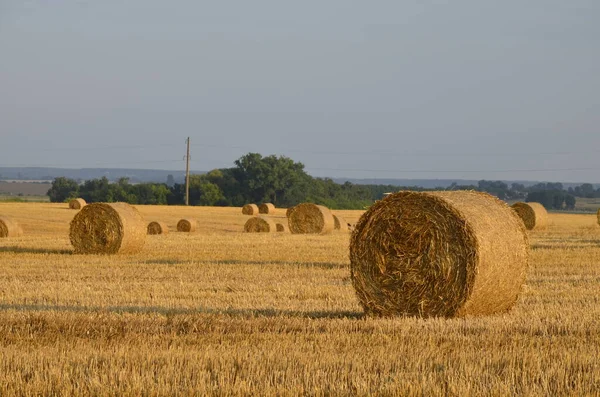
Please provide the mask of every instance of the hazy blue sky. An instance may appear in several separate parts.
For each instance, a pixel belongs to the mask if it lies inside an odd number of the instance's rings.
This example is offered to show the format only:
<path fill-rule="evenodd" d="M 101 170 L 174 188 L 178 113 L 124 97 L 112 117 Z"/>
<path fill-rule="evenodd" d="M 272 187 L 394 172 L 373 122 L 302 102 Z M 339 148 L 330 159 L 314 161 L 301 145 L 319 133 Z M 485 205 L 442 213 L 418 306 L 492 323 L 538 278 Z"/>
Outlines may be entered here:
<path fill-rule="evenodd" d="M 520 179 L 600 182 L 600 0 L 414 1 L 188 1 L 66 1 L 0 0 L 0 166 L 114 167 L 184 169 L 185 137 L 191 136 L 193 170 L 232 166 L 233 160 L 250 151 L 286 155 L 304 163 L 309 174 L 320 176 L 411 178 Z"/>

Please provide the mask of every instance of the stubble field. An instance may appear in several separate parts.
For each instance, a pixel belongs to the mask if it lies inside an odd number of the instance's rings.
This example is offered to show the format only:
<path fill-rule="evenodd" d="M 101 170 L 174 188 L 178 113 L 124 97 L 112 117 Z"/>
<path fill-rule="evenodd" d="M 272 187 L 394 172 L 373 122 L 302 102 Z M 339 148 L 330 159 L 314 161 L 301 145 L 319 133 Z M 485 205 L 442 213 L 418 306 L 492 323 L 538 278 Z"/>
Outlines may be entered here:
<path fill-rule="evenodd" d="M 164 236 L 149 236 L 141 254 L 110 256 L 74 255 L 68 238 L 69 222 L 77 212 L 62 204 L 32 203 L 0 203 L 0 213 L 18 219 L 26 233 L 23 237 L 0 240 L 0 395 L 210 395 L 333 395 L 600 395 L 600 231 L 595 215 L 550 214 L 550 228 L 530 233 L 531 261 L 526 287 L 514 310 L 504 315 L 461 319 L 370 318 L 363 315 L 350 282 L 348 252 L 349 234 L 339 232 L 328 235 L 246 234 L 242 232 L 246 218 L 239 208 L 137 206 L 146 220 L 165 221 L 173 232 Z M 173 231 L 178 220 L 190 216 L 200 219 L 200 231 L 189 235 Z M 361 211 L 337 211 L 352 223 L 360 217 Z M 278 208 L 276 215 L 284 219 L 286 210 Z"/>

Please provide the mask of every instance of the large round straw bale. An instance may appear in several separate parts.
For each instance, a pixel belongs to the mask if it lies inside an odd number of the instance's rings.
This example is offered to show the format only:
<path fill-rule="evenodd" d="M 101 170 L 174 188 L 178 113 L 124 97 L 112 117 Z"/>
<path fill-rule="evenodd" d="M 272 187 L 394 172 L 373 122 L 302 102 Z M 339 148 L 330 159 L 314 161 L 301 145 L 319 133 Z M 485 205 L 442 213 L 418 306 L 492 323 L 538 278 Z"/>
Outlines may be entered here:
<path fill-rule="evenodd" d="M 547 211 L 543 205 L 539 203 L 535 202 L 517 202 L 511 206 L 518 215 L 522 220 L 528 230 L 537 229 L 542 229 L 546 227 L 548 223 L 548 216 Z"/>
<path fill-rule="evenodd" d="M 334 219 L 329 209 L 323 206 L 310 203 L 303 203 L 294 207 L 288 218 L 289 230 L 294 234 L 321 233 L 330 233 L 334 228 Z"/>
<path fill-rule="evenodd" d="M 86 201 L 84 199 L 80 198 L 76 198 L 69 201 L 69 208 L 72 209 L 76 209 L 78 210 L 82 208 L 86 205 Z"/>
<path fill-rule="evenodd" d="M 288 232 L 288 230 L 289 230 L 287 225 L 283 223 L 276 223 L 276 231 L 279 232 Z"/>
<path fill-rule="evenodd" d="M 244 232 L 250 232 L 254 233 L 261 232 L 271 233 L 276 231 L 277 227 L 275 223 L 272 219 L 261 216 L 256 217 L 252 217 L 245 223 L 244 228 Z"/>
<path fill-rule="evenodd" d="M 0 238 L 14 237 L 18 237 L 23 235 L 23 231 L 20 225 L 13 219 L 9 217 L 5 216 L 0 216 Z"/>
<path fill-rule="evenodd" d="M 135 253 L 141 251 L 144 245 L 146 236 L 146 224 L 137 209 L 126 203 L 94 203 L 85 206 L 74 217 L 70 225 L 70 239 L 76 253 L 97 254 Z"/>
<path fill-rule="evenodd" d="M 147 229 L 147 234 L 152 235 L 168 234 L 169 233 L 169 229 L 166 223 L 162 222 L 154 221 L 148 224 Z"/>
<path fill-rule="evenodd" d="M 195 232 L 197 228 L 198 223 L 196 219 L 190 218 L 186 218 L 179 220 L 177 224 L 177 231 L 182 232 Z"/>
<path fill-rule="evenodd" d="M 372 205 L 356 224 L 350 243 L 351 276 L 359 301 L 368 314 L 387 316 L 398 315 L 427 317 L 436 316 L 448 317 L 489 314 L 507 311 L 515 304 L 525 279 L 528 263 L 528 240 L 523 224 L 507 204 L 488 194 L 470 191 L 414 192 L 402 191 L 388 196 Z"/>
<path fill-rule="evenodd" d="M 273 214 L 275 210 L 275 206 L 271 203 L 264 203 L 259 205 L 259 213 L 262 214 Z"/>
<path fill-rule="evenodd" d="M 256 215 L 259 213 L 259 209 L 257 205 L 255 204 L 247 204 L 242 207 L 242 214 L 247 215 Z"/>
<path fill-rule="evenodd" d="M 339 215 L 333 214 L 334 224 L 334 229 L 337 230 L 344 231 L 348 231 L 348 224 L 344 218 Z"/>

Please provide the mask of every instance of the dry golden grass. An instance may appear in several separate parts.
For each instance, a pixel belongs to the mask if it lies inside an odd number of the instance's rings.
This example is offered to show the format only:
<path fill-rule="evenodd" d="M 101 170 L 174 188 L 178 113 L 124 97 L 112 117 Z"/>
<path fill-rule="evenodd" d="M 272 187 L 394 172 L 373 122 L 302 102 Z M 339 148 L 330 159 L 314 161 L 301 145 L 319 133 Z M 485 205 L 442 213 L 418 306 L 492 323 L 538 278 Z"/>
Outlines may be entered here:
<path fill-rule="evenodd" d="M 173 230 L 183 216 L 200 220 L 197 234 L 173 232 L 167 235 L 148 236 L 143 252 L 115 257 L 74 254 L 68 238 L 69 224 L 75 213 L 61 204 L 0 203 L 0 213 L 15 218 L 27 232 L 21 237 L 0 240 L 0 395 L 177 395 L 275 395 L 379 394 L 388 395 L 597 395 L 600 385 L 600 231 L 595 215 L 550 214 L 550 226 L 542 232 L 529 232 L 532 251 L 526 289 L 514 309 L 506 315 L 464 319 L 364 318 L 349 279 L 348 234 L 310 235 L 243 233 L 243 226 L 247 219 L 238 208 L 205 208 L 137 206 L 145 219 L 165 222 Z M 339 211 L 348 222 L 356 223 L 361 212 Z M 285 218 L 285 209 L 276 209 L 273 219 Z"/>

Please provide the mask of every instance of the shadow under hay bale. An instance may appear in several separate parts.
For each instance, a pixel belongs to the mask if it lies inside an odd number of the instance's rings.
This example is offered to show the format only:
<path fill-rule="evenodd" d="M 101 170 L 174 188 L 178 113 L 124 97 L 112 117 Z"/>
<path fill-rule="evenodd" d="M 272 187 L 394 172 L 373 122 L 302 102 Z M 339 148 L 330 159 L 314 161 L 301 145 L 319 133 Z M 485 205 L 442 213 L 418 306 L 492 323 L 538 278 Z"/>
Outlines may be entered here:
<path fill-rule="evenodd" d="M 323 206 L 310 203 L 303 203 L 294 207 L 288 218 L 288 223 L 291 234 L 322 234 L 329 233 L 334 230 L 334 219 L 329 209 Z"/>
<path fill-rule="evenodd" d="M 169 233 L 169 229 L 166 223 L 162 222 L 153 221 L 148 224 L 147 229 L 147 234 L 152 235 L 156 235 L 167 234 Z"/>
<path fill-rule="evenodd" d="M 492 314 L 507 311 L 515 304 L 524 283 L 528 264 L 528 240 L 523 224 L 514 211 L 503 202 L 488 194 L 470 191 L 444 191 L 440 192 L 401 192 L 393 194 L 373 204 L 355 225 L 350 244 L 351 278 L 360 303 L 368 314 L 387 316 L 394 315 L 428 317 L 436 316 L 449 317 Z"/>
<path fill-rule="evenodd" d="M 510 206 L 517 214 L 522 220 L 525 225 L 526 229 L 530 230 L 537 229 L 544 229 L 548 224 L 548 215 L 547 211 L 543 205 L 539 203 L 533 202 L 526 203 L 524 202 L 518 202 Z"/>
<path fill-rule="evenodd" d="M 127 203 L 95 203 L 84 206 L 74 217 L 70 225 L 70 239 L 76 253 L 91 254 L 97 254 L 136 253 L 142 250 L 145 243 L 146 233 L 146 224 L 137 209 Z"/>
<path fill-rule="evenodd" d="M 244 231 L 251 233 L 271 233 L 277 231 L 277 226 L 273 220 L 269 218 L 260 216 L 248 219 L 244 226 Z"/>
<path fill-rule="evenodd" d="M 334 224 L 334 230 L 344 231 L 348 231 L 349 229 L 349 225 L 344 218 L 339 215 L 333 214 Z"/>
<path fill-rule="evenodd" d="M 190 218 L 185 218 L 180 220 L 179 220 L 177 224 L 177 231 L 180 232 L 192 233 L 196 231 L 197 230 L 198 222 L 196 219 Z"/>
<path fill-rule="evenodd" d="M 247 204 L 242 207 L 242 214 L 247 215 L 255 215 L 259 214 L 259 207 L 255 204 Z"/>
<path fill-rule="evenodd" d="M 275 206 L 271 203 L 262 203 L 264 204 L 260 204 L 258 208 L 260 214 L 273 214 L 275 210 Z"/>
<path fill-rule="evenodd" d="M 18 222 L 11 218 L 6 216 L 0 216 L 0 238 L 19 237 L 23 235 L 23 231 L 21 227 Z"/>
<path fill-rule="evenodd" d="M 70 209 L 75 209 L 79 210 L 85 206 L 87 204 L 85 200 L 81 198 L 78 198 L 70 200 L 68 204 Z"/>

